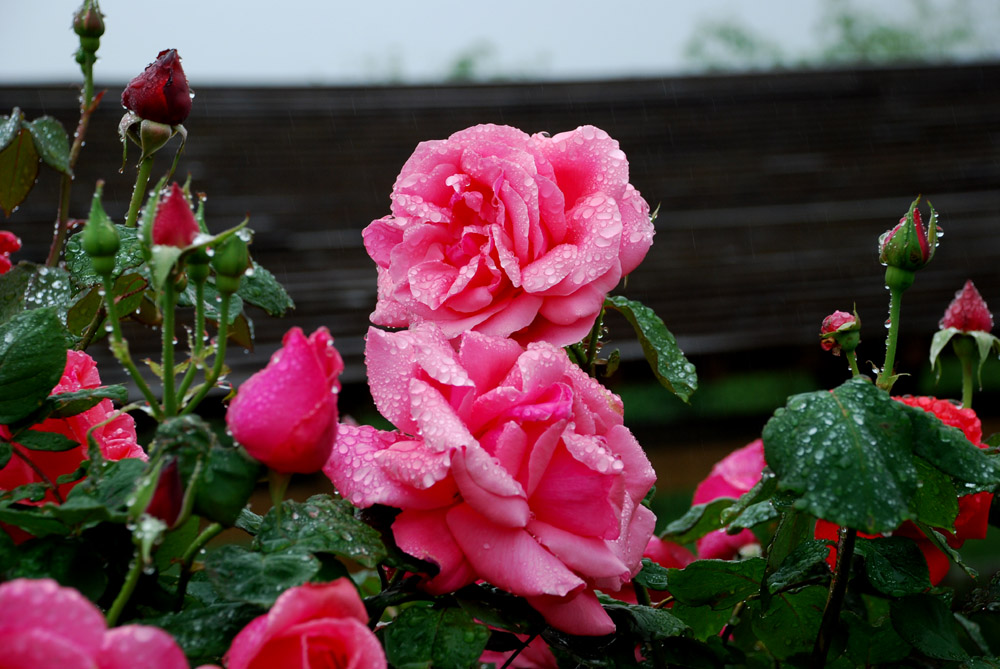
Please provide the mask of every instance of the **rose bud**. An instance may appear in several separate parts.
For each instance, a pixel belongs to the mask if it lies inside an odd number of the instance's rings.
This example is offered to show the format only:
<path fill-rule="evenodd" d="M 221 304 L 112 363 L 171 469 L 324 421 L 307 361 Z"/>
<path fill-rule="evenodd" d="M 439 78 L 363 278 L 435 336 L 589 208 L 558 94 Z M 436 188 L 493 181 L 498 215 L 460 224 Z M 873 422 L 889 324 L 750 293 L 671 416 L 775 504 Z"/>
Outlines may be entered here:
<path fill-rule="evenodd" d="M 174 181 L 168 196 L 159 203 L 152 226 L 151 235 L 152 243 L 183 248 L 190 246 L 195 238 L 200 233 L 200 228 L 180 186 Z"/>
<path fill-rule="evenodd" d="M 147 66 L 143 72 L 132 80 L 122 94 L 122 105 L 143 119 L 174 126 L 182 124 L 191 112 L 192 100 L 187 80 L 180 63 L 180 58 L 175 49 L 160 51 L 155 62 Z"/>
<path fill-rule="evenodd" d="M 820 334 L 822 348 L 831 352 L 835 355 L 840 355 L 841 350 L 851 353 L 855 350 L 860 342 L 859 331 L 861 326 L 860 321 L 856 313 L 843 312 L 838 310 L 827 316 L 822 322 Z"/>
<path fill-rule="evenodd" d="M 161 520 L 169 527 L 174 527 L 180 518 L 183 509 L 184 491 L 176 459 L 172 460 L 161 470 L 151 499 L 144 512 Z"/>
<path fill-rule="evenodd" d="M 970 332 L 975 331 L 990 332 L 994 326 L 993 318 L 985 302 L 971 280 L 967 280 L 962 289 L 956 293 L 954 300 L 951 302 L 939 324 L 940 329 L 953 328 L 962 332 Z"/>
<path fill-rule="evenodd" d="M 17 236 L 10 232 L 5 230 L 0 230 L 0 275 L 10 271 L 12 264 L 9 257 L 11 253 L 18 251 L 21 247 L 21 241 Z"/>
<path fill-rule="evenodd" d="M 242 384 L 227 411 L 226 422 L 235 439 L 253 457 L 280 473 L 311 473 L 319 471 L 328 459 L 337 431 L 337 394 L 340 388 L 338 377 L 343 369 L 343 362 L 327 329 L 319 328 L 307 339 L 300 328 L 294 327 L 283 337 L 283 347 L 272 356 L 267 366 Z"/>
<path fill-rule="evenodd" d="M 73 27 L 75 33 L 82 38 L 99 38 L 105 33 L 105 26 L 102 13 L 96 0 L 85 0 L 74 16 Z"/>
<path fill-rule="evenodd" d="M 882 234 L 879 239 L 880 261 L 887 266 L 886 279 L 890 287 L 904 290 L 912 284 L 914 271 L 921 269 L 932 259 L 936 249 L 939 230 L 937 226 L 938 215 L 929 202 L 930 220 L 927 228 L 923 224 L 921 214 L 917 207 L 920 199 L 919 195 L 911 204 L 909 209 L 894 228 Z"/>

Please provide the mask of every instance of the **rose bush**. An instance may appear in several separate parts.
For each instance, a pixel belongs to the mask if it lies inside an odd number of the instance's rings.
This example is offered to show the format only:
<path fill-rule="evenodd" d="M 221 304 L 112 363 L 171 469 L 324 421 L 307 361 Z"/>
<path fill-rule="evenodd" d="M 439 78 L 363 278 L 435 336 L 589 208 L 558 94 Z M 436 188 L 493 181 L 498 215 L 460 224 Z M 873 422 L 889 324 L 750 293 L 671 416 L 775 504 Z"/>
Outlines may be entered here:
<path fill-rule="evenodd" d="M 435 321 L 449 338 L 468 330 L 516 338 L 521 344 L 543 340 L 560 346 L 578 341 L 589 331 L 602 306 L 604 295 L 641 262 L 652 242 L 653 230 L 647 203 L 629 182 L 628 162 L 617 142 L 597 127 L 586 126 L 550 137 L 544 134 L 529 135 L 508 126 L 480 125 L 456 133 L 445 140 L 422 142 L 404 165 L 393 187 L 391 215 L 372 222 L 363 232 L 366 249 L 378 266 L 378 301 L 371 322 L 396 328 L 423 321 Z"/>
<path fill-rule="evenodd" d="M 226 669 L 308 669 L 312 667 L 339 667 L 363 669 L 379 669 L 387 666 L 385 655 L 381 645 L 367 625 L 369 616 L 350 579 L 342 578 L 329 584 L 312 583 L 289 589 L 282 593 L 268 613 L 254 619 L 234 639 L 225 659 Z"/>
<path fill-rule="evenodd" d="M 704 504 L 723 497 L 736 499 L 751 489 L 760 479 L 765 466 L 763 440 L 757 439 L 730 454 L 714 465 L 708 477 L 697 486 L 691 504 Z M 703 559 L 733 559 L 740 556 L 743 551 L 752 547 L 759 547 L 759 542 L 754 534 L 747 528 L 735 534 L 729 534 L 724 530 L 715 530 L 697 541 L 698 556 Z"/>
<path fill-rule="evenodd" d="M 130 669 L 137 667 L 152 669 L 187 669 L 189 665 L 183 653 L 171 636 L 157 626 L 127 625 L 108 630 L 102 613 L 76 590 L 61 586 L 52 579 L 35 580 L 16 579 L 0 585 L 0 666 L 10 669 Z"/>
<path fill-rule="evenodd" d="M 641 502 L 656 478 L 641 447 L 623 424 L 621 401 L 571 363 L 562 349 L 538 342 L 525 349 L 512 340 L 470 331 L 453 342 L 432 323 L 393 333 L 369 329 L 366 354 L 371 391 L 379 411 L 399 429 L 386 433 L 370 427 L 341 427 L 336 446 L 324 470 L 344 497 L 361 507 L 382 504 L 402 508 L 391 527 L 397 543 L 405 552 L 438 565 L 439 572 L 426 580 L 425 588 L 432 593 L 445 593 L 481 579 L 526 598 L 555 627 L 576 634 L 607 634 L 615 627 L 592 590 L 618 591 L 637 571 L 656 518 Z"/>
<path fill-rule="evenodd" d="M 79 414 L 64 418 L 48 418 L 33 429 L 39 431 L 60 434 L 78 443 L 77 447 L 61 452 L 27 450 L 15 444 L 14 448 L 21 455 L 15 455 L 0 472 L 0 490 L 10 490 L 20 485 L 44 481 L 42 476 L 26 462 L 29 458 L 38 470 L 54 483 L 59 476 L 73 472 L 87 456 L 87 434 L 93 427 L 93 435 L 106 459 L 117 460 L 124 458 L 147 458 L 143 450 L 138 444 L 134 420 L 127 414 L 117 415 L 111 400 L 103 399 L 95 406 Z M 101 387 L 101 381 L 95 361 L 85 352 L 69 350 L 66 355 L 66 366 L 61 379 L 53 389 L 51 395 Z M 61 483 L 56 487 L 63 498 L 78 482 Z M 11 432 L 4 426 L 0 426 L 0 437 L 9 438 Z M 50 489 L 46 494 L 45 501 L 58 501 Z"/>
<path fill-rule="evenodd" d="M 250 455 L 277 471 L 285 473 L 311 473 L 319 471 L 326 462 L 332 448 L 337 428 L 337 394 L 340 389 L 339 376 L 344 366 L 327 328 L 319 328 L 307 338 L 299 327 L 288 330 L 283 339 L 283 347 L 274 353 L 266 367 L 249 378 L 240 388 L 227 411 L 226 422 L 235 440 L 243 446 Z"/>

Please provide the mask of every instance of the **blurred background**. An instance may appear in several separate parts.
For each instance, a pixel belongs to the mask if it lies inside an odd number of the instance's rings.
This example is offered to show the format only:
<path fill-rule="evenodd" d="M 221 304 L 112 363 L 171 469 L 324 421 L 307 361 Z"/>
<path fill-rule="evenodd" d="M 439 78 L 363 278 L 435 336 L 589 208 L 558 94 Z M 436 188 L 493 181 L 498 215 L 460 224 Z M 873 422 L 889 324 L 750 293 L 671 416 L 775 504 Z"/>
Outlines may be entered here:
<path fill-rule="evenodd" d="M 113 218 L 123 220 L 135 175 L 136 150 L 122 171 L 117 132 L 121 89 L 164 48 L 178 48 L 195 97 L 179 177 L 191 173 L 194 190 L 207 192 L 207 220 L 213 231 L 229 227 L 249 213 L 254 258 L 284 284 L 298 307 L 283 320 L 254 311 L 255 349 L 232 355 L 234 386 L 265 364 L 289 326 L 329 327 L 348 364 L 341 407 L 362 422 L 377 422 L 364 381 L 363 336 L 375 298 L 375 270 L 361 243 L 361 229 L 387 212 L 394 177 L 416 144 L 483 122 L 512 124 L 530 133 L 597 124 L 618 140 L 630 161 L 632 182 L 659 213 L 654 247 L 623 293 L 655 308 L 699 370 L 701 387 L 687 407 L 655 383 L 625 322 L 610 321 L 611 341 L 626 361 L 612 386 L 625 400 L 626 420 L 655 461 L 664 506 L 687 505 L 693 487 L 722 455 L 758 436 L 769 415 L 792 393 L 831 387 L 845 379 L 847 363 L 820 350 L 817 333 L 824 315 L 856 306 L 863 322 L 859 363 L 882 360 L 887 302 L 875 243 L 921 193 L 935 204 L 947 233 L 933 263 L 920 275 L 904 301 L 898 369 L 910 373 L 896 386 L 903 392 L 959 397 L 959 372 L 947 354 L 940 382 L 926 365 L 930 339 L 953 294 L 971 277 L 993 309 L 1000 308 L 1000 41 L 1000 4 L 989 0 L 886 0 L 877 6 L 853 0 L 808 0 L 663 2 L 578 0 L 569 4 L 510 0 L 501 6 L 457 1 L 351 3 L 245 0 L 237 4 L 173 0 L 168 12 L 128 0 L 101 0 L 107 28 L 94 76 L 107 95 L 92 121 L 76 177 L 71 215 L 85 217 L 96 178 L 106 179 L 105 204 Z M 0 112 L 19 106 L 29 119 L 48 113 L 74 129 L 77 117 L 75 37 L 69 26 L 78 0 L 5 3 L 0 30 Z M 54 220 L 58 176 L 44 169 L 28 201 L 0 226 L 18 234 L 26 244 L 14 260 L 44 261 Z M 1000 363 L 992 359 L 983 370 L 983 391 L 975 401 L 989 434 L 1000 429 Z M 138 327 L 127 332 L 139 357 L 156 355 L 156 342 Z M 123 381 L 104 345 L 92 346 L 107 382 Z M 165 157 L 154 167 L 154 178 L 170 165 Z"/>

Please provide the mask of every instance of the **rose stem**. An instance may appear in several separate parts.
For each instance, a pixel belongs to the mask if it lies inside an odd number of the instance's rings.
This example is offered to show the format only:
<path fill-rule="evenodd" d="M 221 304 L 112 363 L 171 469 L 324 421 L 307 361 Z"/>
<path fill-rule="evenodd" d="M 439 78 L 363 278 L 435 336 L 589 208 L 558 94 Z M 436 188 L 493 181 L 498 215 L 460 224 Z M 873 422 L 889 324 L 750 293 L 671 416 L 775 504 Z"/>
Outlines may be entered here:
<path fill-rule="evenodd" d="M 176 415 L 175 376 L 174 363 L 174 342 L 176 291 L 172 279 L 168 279 L 161 294 L 162 326 L 162 346 L 161 367 L 163 394 L 163 406 L 165 416 L 170 417 Z"/>
<path fill-rule="evenodd" d="M 158 421 L 163 420 L 163 413 L 152 391 L 141 375 L 131 358 L 127 343 L 123 338 L 116 308 L 110 275 L 102 277 L 107 316 L 112 328 L 112 341 L 111 348 L 116 358 L 126 369 L 146 399 L 153 415 Z"/>
<path fill-rule="evenodd" d="M 179 414 L 186 415 L 193 410 L 215 385 L 221 375 L 222 369 L 224 364 L 228 334 L 228 316 L 231 299 L 231 294 L 221 293 L 220 312 L 216 342 L 216 354 L 211 372 L 198 392 Z"/>
<path fill-rule="evenodd" d="M 153 163 L 153 156 L 151 155 L 141 159 L 138 170 L 137 178 L 126 219 L 125 227 L 131 228 L 136 227 L 138 214 L 149 179 Z"/>
<path fill-rule="evenodd" d="M 195 318 L 193 343 L 190 364 L 177 391 L 177 397 L 183 404 L 183 398 L 193 380 L 196 370 L 196 363 L 199 359 L 204 349 L 205 318 L 204 313 L 204 282 L 195 282 Z"/>
<path fill-rule="evenodd" d="M 218 523 L 211 523 L 197 537 L 183 554 L 181 564 L 181 574 L 179 580 L 177 592 L 177 610 L 180 610 L 192 572 L 192 566 L 195 558 L 198 553 L 209 541 L 220 533 L 224 529 L 222 525 Z"/>
<path fill-rule="evenodd" d="M 137 549 L 127 577 L 122 587 L 106 615 L 106 620 L 108 627 L 114 627 L 124 608 L 133 593 L 142 572 L 143 566 L 142 558 L 138 549 Z"/>
<path fill-rule="evenodd" d="M 883 390 L 890 391 L 894 382 L 893 371 L 899 328 L 899 324 L 903 289 L 895 287 L 890 287 L 890 309 L 888 333 L 886 343 L 886 353 L 883 368 L 877 379 L 876 385 Z"/>
<path fill-rule="evenodd" d="M 849 578 L 851 564 L 857 536 L 857 530 L 841 526 L 839 534 L 835 567 L 830 586 L 828 598 L 810 660 L 810 667 L 821 669 L 825 666 L 826 659 L 835 629 L 840 616 L 840 612 L 846 591 Z"/>

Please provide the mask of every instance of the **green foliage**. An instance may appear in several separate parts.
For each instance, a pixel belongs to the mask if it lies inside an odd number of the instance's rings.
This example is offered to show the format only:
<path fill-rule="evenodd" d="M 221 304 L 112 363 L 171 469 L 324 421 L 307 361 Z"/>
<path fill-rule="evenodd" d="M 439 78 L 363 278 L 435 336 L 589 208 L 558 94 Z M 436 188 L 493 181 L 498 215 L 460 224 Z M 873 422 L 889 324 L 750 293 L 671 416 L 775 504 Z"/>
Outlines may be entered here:
<path fill-rule="evenodd" d="M 403 611 L 384 631 L 386 656 L 390 663 L 398 669 L 422 669 L 431 667 L 445 669 L 464 669 L 475 666 L 485 647 L 490 634 L 488 628 L 476 622 L 468 613 L 458 608 L 432 608 L 420 606 L 413 606 Z"/>
<path fill-rule="evenodd" d="M 723 512 L 732 506 L 736 500 L 725 498 L 719 498 L 711 502 L 692 506 L 682 517 L 668 524 L 661 535 L 661 538 L 681 544 L 689 543 L 698 539 L 713 531 L 720 529 L 725 524 L 722 518 Z"/>
<path fill-rule="evenodd" d="M 271 606 L 280 594 L 289 588 L 304 584 L 317 575 L 321 566 L 319 560 L 307 552 L 295 550 L 266 554 L 236 545 L 226 545 L 207 554 L 204 565 L 206 574 L 219 596 L 229 601 L 253 604 L 267 608 Z"/>
<path fill-rule="evenodd" d="M 729 609 L 759 590 L 765 568 L 765 561 L 760 558 L 751 558 L 743 561 L 701 560 L 693 562 L 683 569 L 668 568 L 668 587 L 671 594 L 679 601 L 690 606 L 710 606 L 715 609 Z"/>
<path fill-rule="evenodd" d="M 54 309 L 50 307 L 23 312 L 0 326 L 0 424 L 11 424 L 28 416 L 42 406 L 54 386 L 58 383 L 66 364 L 66 340 L 64 331 Z"/>

